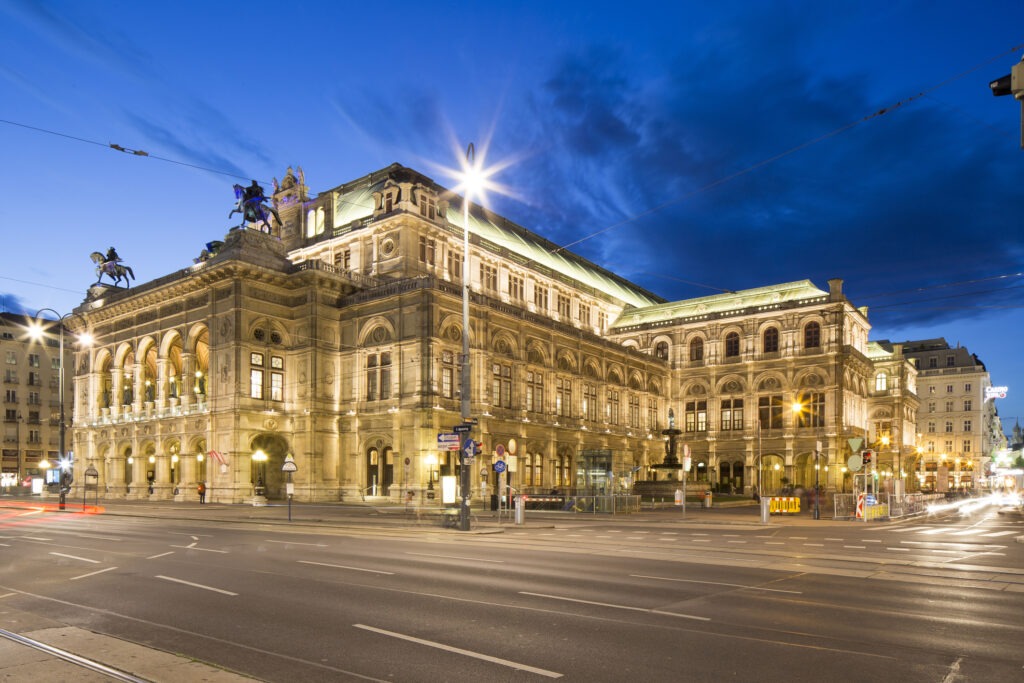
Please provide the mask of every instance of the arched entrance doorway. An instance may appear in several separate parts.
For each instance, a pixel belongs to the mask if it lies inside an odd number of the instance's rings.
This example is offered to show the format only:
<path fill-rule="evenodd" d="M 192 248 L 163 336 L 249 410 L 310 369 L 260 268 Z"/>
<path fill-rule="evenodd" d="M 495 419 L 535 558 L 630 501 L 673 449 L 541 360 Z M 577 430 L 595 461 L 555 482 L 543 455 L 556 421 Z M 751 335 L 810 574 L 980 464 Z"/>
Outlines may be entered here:
<path fill-rule="evenodd" d="M 389 446 L 384 446 L 379 443 L 368 448 L 366 452 L 366 469 L 365 494 L 373 496 L 388 496 L 390 487 L 394 482 L 394 461 L 393 449 Z"/>
<path fill-rule="evenodd" d="M 250 445 L 251 454 L 255 455 L 260 451 L 266 456 L 265 460 L 258 458 L 250 458 L 250 480 L 254 488 L 261 482 L 265 489 L 265 497 L 269 499 L 284 499 L 284 475 L 281 470 L 285 457 L 289 452 L 287 441 L 281 435 L 265 433 L 255 437 Z"/>

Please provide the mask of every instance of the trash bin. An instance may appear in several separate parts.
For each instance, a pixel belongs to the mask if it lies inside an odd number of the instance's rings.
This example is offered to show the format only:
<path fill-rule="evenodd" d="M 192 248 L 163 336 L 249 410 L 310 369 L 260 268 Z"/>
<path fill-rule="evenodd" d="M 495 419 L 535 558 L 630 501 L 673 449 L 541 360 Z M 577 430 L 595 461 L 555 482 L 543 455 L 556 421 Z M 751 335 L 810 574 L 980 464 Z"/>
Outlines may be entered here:
<path fill-rule="evenodd" d="M 520 525 L 524 524 L 525 516 L 525 496 L 520 495 L 515 498 L 514 519 L 515 525 Z"/>

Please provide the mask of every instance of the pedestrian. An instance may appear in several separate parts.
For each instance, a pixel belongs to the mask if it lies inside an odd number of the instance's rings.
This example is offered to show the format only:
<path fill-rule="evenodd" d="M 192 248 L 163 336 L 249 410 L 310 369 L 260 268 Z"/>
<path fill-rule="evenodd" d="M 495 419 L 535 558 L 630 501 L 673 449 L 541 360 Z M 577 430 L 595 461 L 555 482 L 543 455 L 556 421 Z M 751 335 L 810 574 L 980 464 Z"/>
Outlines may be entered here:
<path fill-rule="evenodd" d="M 200 482 L 198 485 L 198 489 L 199 503 L 204 505 L 205 501 L 206 489 L 204 482 Z"/>

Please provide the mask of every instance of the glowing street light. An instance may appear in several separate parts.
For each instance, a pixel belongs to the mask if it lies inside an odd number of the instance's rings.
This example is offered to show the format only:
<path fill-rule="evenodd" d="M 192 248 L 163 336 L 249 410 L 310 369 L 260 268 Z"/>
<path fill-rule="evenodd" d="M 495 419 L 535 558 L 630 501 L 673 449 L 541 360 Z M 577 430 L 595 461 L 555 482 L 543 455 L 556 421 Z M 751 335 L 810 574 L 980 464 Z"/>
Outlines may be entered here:
<path fill-rule="evenodd" d="M 65 509 L 66 497 L 73 479 L 70 462 L 67 458 L 66 441 L 65 399 L 64 336 L 64 319 L 76 315 L 72 312 L 62 315 L 50 308 L 43 308 L 36 312 L 33 320 L 29 325 L 29 334 L 35 341 L 40 341 L 44 335 L 43 323 L 39 316 L 46 311 L 55 315 L 59 334 L 58 384 L 59 402 L 59 457 L 61 467 L 59 481 L 59 509 Z M 92 336 L 86 333 L 78 336 L 78 340 L 81 345 L 87 346 L 92 344 Z"/>

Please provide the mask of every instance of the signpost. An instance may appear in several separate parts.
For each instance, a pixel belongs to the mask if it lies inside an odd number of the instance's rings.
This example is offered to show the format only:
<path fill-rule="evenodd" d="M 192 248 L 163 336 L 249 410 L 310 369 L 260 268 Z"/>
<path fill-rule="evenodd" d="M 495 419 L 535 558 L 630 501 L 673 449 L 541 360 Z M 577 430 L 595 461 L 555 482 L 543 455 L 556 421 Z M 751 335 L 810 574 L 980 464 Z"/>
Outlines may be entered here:
<path fill-rule="evenodd" d="M 281 471 L 287 474 L 286 491 L 288 502 L 288 521 L 292 522 L 292 501 L 294 490 L 294 485 L 292 480 L 292 476 L 297 470 L 297 466 L 292 455 L 290 453 L 286 455 Z"/>

